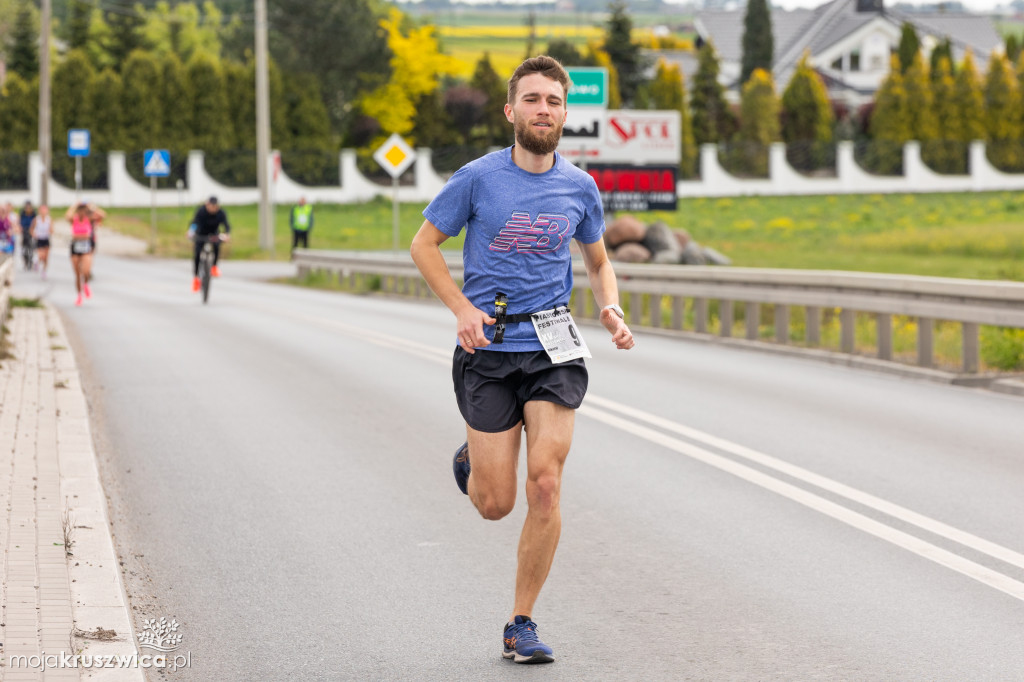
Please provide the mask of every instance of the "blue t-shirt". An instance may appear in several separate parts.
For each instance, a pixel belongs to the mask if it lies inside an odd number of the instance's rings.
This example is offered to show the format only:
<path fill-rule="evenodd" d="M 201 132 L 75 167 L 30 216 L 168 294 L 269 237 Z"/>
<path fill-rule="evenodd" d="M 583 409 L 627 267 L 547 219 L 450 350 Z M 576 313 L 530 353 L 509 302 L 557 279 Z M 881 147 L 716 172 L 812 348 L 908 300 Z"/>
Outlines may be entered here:
<path fill-rule="evenodd" d="M 424 217 L 444 233 L 454 237 L 466 226 L 467 230 L 464 246 L 464 295 L 478 308 L 493 316 L 495 296 L 499 290 L 508 296 L 507 315 L 531 313 L 567 304 L 573 287 L 573 277 L 569 245 L 573 238 L 589 244 L 601 238 L 605 229 L 601 199 L 594 179 L 555 153 L 553 168 L 537 175 L 521 169 L 512 161 L 511 147 L 481 157 L 458 170 L 423 212 Z M 532 323 L 528 321 L 507 325 L 503 343 L 488 345 L 485 350 L 512 351 L 543 350 Z M 486 338 L 493 339 L 494 326 L 484 326 Z"/>

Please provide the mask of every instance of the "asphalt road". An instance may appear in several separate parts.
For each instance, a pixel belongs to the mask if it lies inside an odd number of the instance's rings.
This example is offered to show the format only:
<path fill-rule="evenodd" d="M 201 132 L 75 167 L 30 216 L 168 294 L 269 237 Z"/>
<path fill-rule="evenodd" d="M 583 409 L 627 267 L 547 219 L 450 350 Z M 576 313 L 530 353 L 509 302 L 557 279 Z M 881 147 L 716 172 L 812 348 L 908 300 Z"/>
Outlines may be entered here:
<path fill-rule="evenodd" d="M 117 541 L 136 618 L 177 617 L 193 666 L 170 680 L 478 680 L 518 678 L 567 680 L 1020 680 L 1024 671 L 1024 399 L 742 350 L 639 334 L 635 351 L 616 352 L 601 329 L 589 328 L 591 384 L 564 476 L 562 545 L 534 616 L 558 659 L 552 666 L 516 667 L 499 655 L 501 628 L 511 606 L 515 550 L 523 509 L 499 523 L 481 520 L 453 483 L 449 458 L 464 434 L 450 384 L 453 320 L 440 305 L 310 291 L 255 281 L 272 266 L 227 262 L 206 307 L 190 291 L 187 263 L 116 258 L 98 256 L 93 300 L 75 309 L 64 258 L 59 258 L 48 295 L 66 319 L 87 388 Z"/>

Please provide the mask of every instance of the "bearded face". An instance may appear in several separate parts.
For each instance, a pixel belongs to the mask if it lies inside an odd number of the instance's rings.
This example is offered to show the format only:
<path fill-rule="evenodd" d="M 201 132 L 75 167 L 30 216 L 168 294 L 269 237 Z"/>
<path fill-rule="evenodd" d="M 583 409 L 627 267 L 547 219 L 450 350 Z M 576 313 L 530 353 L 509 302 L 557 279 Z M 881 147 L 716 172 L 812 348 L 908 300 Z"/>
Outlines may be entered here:
<path fill-rule="evenodd" d="M 562 84 L 539 73 L 534 73 L 524 77 L 519 81 L 513 105 L 506 105 L 505 112 L 507 118 L 513 125 L 517 145 L 525 151 L 538 156 L 551 155 L 557 147 L 561 136 L 566 114 L 565 90 Z"/>
<path fill-rule="evenodd" d="M 555 151 L 559 143 L 562 132 L 564 122 L 560 120 L 554 120 L 549 117 L 539 120 L 527 121 L 525 117 L 517 116 L 514 125 L 515 138 L 518 144 L 530 153 L 541 156 L 549 154 Z"/>

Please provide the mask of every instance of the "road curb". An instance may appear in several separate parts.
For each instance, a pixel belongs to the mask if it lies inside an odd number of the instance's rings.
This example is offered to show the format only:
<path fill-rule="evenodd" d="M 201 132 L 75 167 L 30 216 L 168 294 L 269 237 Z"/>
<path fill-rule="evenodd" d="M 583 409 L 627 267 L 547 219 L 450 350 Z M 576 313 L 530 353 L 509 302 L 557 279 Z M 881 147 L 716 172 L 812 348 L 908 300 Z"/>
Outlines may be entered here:
<path fill-rule="evenodd" d="M 74 518 L 76 533 L 73 558 L 69 566 L 75 626 L 78 632 L 89 633 L 114 630 L 117 639 L 105 640 L 81 636 L 75 641 L 84 654 L 103 655 L 131 655 L 137 652 L 136 642 L 112 537 L 105 496 L 99 475 L 86 402 L 76 362 L 61 319 L 52 307 L 46 306 L 48 327 L 55 332 L 53 342 L 69 350 L 55 356 L 55 384 L 67 386 L 58 396 L 58 436 L 62 494 L 69 499 L 69 512 Z M 109 681 L 143 681 L 145 677 L 141 670 L 100 670 L 90 669 L 83 679 Z"/>
<path fill-rule="evenodd" d="M 10 317 L 12 352 L 0 374 L 4 408 L 0 412 L 0 440 L 14 445 L 0 454 L 9 463 L 0 473 L 0 493 L 6 512 L 2 522 L 5 532 L 3 579 L 4 679 L 93 680 L 104 682 L 144 682 L 143 669 L 136 667 L 96 667 L 95 656 L 131 657 L 138 652 L 110 531 L 105 497 L 99 477 L 84 393 L 65 330 L 56 310 L 48 305 L 41 308 L 17 308 Z M 89 668 L 74 660 L 75 654 L 89 657 Z M 29 656 L 27 664 L 14 661 L 13 657 Z"/>

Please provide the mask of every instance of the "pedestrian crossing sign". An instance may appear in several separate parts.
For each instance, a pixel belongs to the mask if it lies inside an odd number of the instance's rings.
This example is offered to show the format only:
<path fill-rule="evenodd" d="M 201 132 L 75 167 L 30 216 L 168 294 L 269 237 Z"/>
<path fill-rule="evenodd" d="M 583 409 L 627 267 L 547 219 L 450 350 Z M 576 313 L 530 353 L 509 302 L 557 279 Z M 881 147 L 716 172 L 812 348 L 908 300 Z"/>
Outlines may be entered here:
<path fill-rule="evenodd" d="M 373 158 L 394 178 L 399 177 L 415 160 L 416 155 L 414 150 L 409 146 L 401 136 L 395 133 L 385 143 L 375 151 Z"/>
<path fill-rule="evenodd" d="M 166 177 L 170 175 L 170 155 L 168 150 L 156 149 L 152 149 L 144 151 L 144 174 L 148 177 Z"/>

